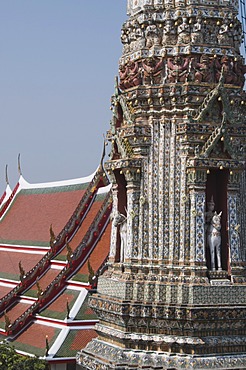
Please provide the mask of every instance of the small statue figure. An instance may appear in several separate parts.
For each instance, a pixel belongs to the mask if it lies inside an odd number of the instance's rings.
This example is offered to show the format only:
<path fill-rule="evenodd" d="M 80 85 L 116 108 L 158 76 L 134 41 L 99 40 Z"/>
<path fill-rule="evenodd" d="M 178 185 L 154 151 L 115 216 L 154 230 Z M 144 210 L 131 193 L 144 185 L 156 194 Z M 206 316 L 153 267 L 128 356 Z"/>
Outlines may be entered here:
<path fill-rule="evenodd" d="M 203 82 L 212 83 L 216 81 L 216 78 L 221 68 L 221 66 L 216 58 L 211 58 L 207 55 L 205 54 L 201 56 L 200 61 L 201 62 L 195 62 L 197 61 L 193 60 L 193 66 L 195 69 L 195 82 Z"/>
<path fill-rule="evenodd" d="M 140 25 L 136 20 L 134 24 L 135 28 L 135 39 L 136 37 L 135 45 L 135 49 L 145 47 L 145 40 L 144 33 Z"/>
<path fill-rule="evenodd" d="M 130 47 L 129 46 L 130 41 L 129 40 L 127 29 L 129 28 L 129 24 L 128 23 L 130 22 L 126 22 L 125 24 L 124 22 L 121 32 L 121 41 L 123 45 L 124 51 L 124 52 L 128 52 Z"/>
<path fill-rule="evenodd" d="M 154 85 L 152 84 L 157 84 L 161 83 L 161 79 L 163 68 L 163 59 L 159 59 L 151 57 L 146 59 L 146 62 L 142 62 L 143 70 L 143 81 L 145 84 L 149 84 Z"/>
<path fill-rule="evenodd" d="M 210 252 L 211 266 L 211 270 L 214 271 L 216 270 L 215 263 L 217 259 L 217 267 L 218 271 L 222 271 L 221 262 L 221 231 L 220 233 L 221 227 L 221 218 L 222 210 L 218 215 L 216 211 L 215 211 L 208 229 L 207 236 L 208 244 Z"/>
<path fill-rule="evenodd" d="M 119 87 L 123 90 L 128 89 L 128 88 L 140 85 L 141 81 L 140 72 L 139 67 L 137 62 L 130 61 L 125 65 L 120 65 L 119 70 L 120 82 Z"/>
<path fill-rule="evenodd" d="M 132 87 L 140 85 L 141 81 L 140 72 L 138 62 L 134 61 L 129 61 L 127 65 L 128 73 L 128 77 L 127 79 L 129 87 Z"/>
<path fill-rule="evenodd" d="M 127 79 L 128 71 L 126 65 L 120 65 L 119 68 L 119 75 L 120 79 L 119 88 L 122 90 L 126 90 L 124 89 L 128 88 L 127 80 L 125 79 Z"/>
<path fill-rule="evenodd" d="M 170 45 L 175 45 L 176 43 L 177 34 L 176 36 L 176 30 L 174 26 L 173 21 L 172 19 L 167 19 L 166 22 L 165 26 L 163 27 L 163 31 L 162 44 L 163 46 Z"/>
<path fill-rule="evenodd" d="M 221 26 L 219 30 L 218 37 L 217 35 L 218 43 L 221 45 L 231 45 L 232 43 L 231 36 L 232 36 L 230 31 L 229 24 L 228 25 L 229 21 L 226 17 L 224 20 L 224 22 Z"/>
<path fill-rule="evenodd" d="M 125 255 L 127 244 L 127 217 L 119 212 L 118 212 L 115 217 L 113 223 L 114 226 L 117 227 L 119 226 L 120 238 L 120 262 L 122 262 L 123 263 L 125 259 Z"/>
<path fill-rule="evenodd" d="M 132 24 L 128 30 L 128 35 L 130 47 L 130 50 L 134 50 L 135 48 L 136 38 L 135 29 Z"/>
<path fill-rule="evenodd" d="M 237 77 L 234 71 L 233 70 L 233 65 L 231 61 L 228 56 L 223 56 L 221 59 L 221 73 L 222 73 L 224 78 L 224 82 L 227 84 L 235 84 L 237 81 Z"/>
<path fill-rule="evenodd" d="M 182 20 L 182 22 L 178 27 L 177 31 L 178 35 L 178 38 L 177 43 L 180 44 L 188 44 L 190 41 L 190 27 L 188 23 L 187 24 L 188 20 L 185 16 Z"/>
<path fill-rule="evenodd" d="M 205 37 L 204 38 L 204 42 L 207 44 L 217 44 L 218 41 L 217 38 L 219 28 L 218 25 L 215 24 L 208 21 L 206 21 L 206 25 L 204 27 L 204 33 Z"/>
<path fill-rule="evenodd" d="M 240 52 L 240 48 L 242 43 L 242 35 L 243 31 L 242 30 L 242 26 L 238 19 L 235 19 L 234 22 L 234 29 L 232 31 L 232 35 L 233 45 L 238 52 Z"/>
<path fill-rule="evenodd" d="M 155 46 L 159 46 L 161 42 L 161 39 L 158 28 L 157 27 L 155 24 L 150 24 L 146 29 L 145 33 L 146 39 L 147 40 L 146 43 L 147 48 L 150 48 Z"/>
<path fill-rule="evenodd" d="M 195 43 L 202 44 L 203 42 L 203 37 L 202 22 L 202 18 L 200 17 L 198 17 L 196 22 L 193 26 L 191 34 L 191 41 L 194 45 Z"/>
<path fill-rule="evenodd" d="M 181 57 L 177 56 L 176 57 L 167 59 L 167 66 L 169 70 L 168 79 L 169 82 L 172 83 L 181 82 L 185 82 L 187 78 L 188 74 L 189 58 L 185 58 L 184 63 Z"/>
<path fill-rule="evenodd" d="M 236 76 L 236 85 L 243 87 L 245 82 L 245 76 L 244 76 L 246 72 L 246 65 L 243 64 L 243 62 L 242 58 L 239 58 L 238 60 L 234 62 L 234 69 Z"/>

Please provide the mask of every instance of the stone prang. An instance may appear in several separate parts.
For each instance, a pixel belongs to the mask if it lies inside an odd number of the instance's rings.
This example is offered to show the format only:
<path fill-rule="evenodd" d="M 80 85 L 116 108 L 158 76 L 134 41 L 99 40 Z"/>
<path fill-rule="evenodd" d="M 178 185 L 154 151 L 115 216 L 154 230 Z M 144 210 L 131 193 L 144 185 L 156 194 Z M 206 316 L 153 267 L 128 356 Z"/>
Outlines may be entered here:
<path fill-rule="evenodd" d="M 90 298 L 90 305 L 98 316 L 99 322 L 96 327 L 98 338 L 94 339 L 77 355 L 77 362 L 84 369 L 114 370 L 119 369 L 179 370 L 184 369 L 246 369 L 246 174 L 245 170 L 246 136 L 246 96 L 243 89 L 246 69 L 240 50 L 242 29 L 238 16 L 238 2 L 228 0 L 128 0 L 127 8 L 128 18 L 122 27 L 121 36 L 123 51 L 119 63 L 119 71 L 111 106 L 113 116 L 107 136 L 112 145 L 110 157 L 105 166 L 112 184 L 113 207 L 110 252 L 106 269 L 98 281 L 98 291 Z M 124 235 L 119 219 L 120 214 L 124 223 Z M 219 226 L 211 223 L 219 216 Z"/>

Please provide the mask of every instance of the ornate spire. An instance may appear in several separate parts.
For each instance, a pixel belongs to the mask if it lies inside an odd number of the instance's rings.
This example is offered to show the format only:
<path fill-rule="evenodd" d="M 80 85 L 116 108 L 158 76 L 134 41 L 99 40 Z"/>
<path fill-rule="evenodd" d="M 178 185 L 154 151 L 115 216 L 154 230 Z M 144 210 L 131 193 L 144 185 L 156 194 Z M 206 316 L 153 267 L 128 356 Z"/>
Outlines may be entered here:
<path fill-rule="evenodd" d="M 246 368 L 246 346 L 242 338 L 246 333 L 244 320 L 245 306 L 246 259 L 245 255 L 246 223 L 244 190 L 246 186 L 245 162 L 246 144 L 246 122 L 244 82 L 245 67 L 243 58 L 240 54 L 241 26 L 237 16 L 237 2 L 221 0 L 128 0 L 128 20 L 123 24 L 121 36 L 123 52 L 119 65 L 119 91 L 112 99 L 113 117 L 107 137 L 112 144 L 110 159 L 104 164 L 112 181 L 113 215 L 108 270 L 98 279 L 98 294 L 90 299 L 90 304 L 100 319 L 97 325 L 98 338 L 89 343 L 80 356 L 82 367 L 112 370 L 116 368 L 132 369 L 137 368 L 182 370 L 186 366 L 196 369 L 225 369 Z M 212 198 L 220 218 L 212 232 L 208 221 L 215 210 L 206 211 L 206 205 Z M 119 216 L 127 214 L 124 227 L 118 221 Z"/>

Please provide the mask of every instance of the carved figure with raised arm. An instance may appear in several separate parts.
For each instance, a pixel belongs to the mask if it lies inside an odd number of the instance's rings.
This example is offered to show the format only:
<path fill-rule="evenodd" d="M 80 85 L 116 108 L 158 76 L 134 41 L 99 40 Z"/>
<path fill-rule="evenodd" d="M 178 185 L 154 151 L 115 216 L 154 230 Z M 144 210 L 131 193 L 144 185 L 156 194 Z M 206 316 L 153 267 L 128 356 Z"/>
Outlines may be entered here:
<path fill-rule="evenodd" d="M 195 70 L 195 82 L 206 82 L 208 83 L 215 82 L 217 77 L 219 73 L 220 75 L 221 66 L 219 62 L 216 58 L 212 58 L 205 54 L 203 54 L 200 59 L 200 62 L 196 62 L 194 59 L 192 63 Z"/>
<path fill-rule="evenodd" d="M 185 58 L 184 61 L 181 57 L 177 56 L 173 58 L 168 58 L 167 62 L 167 66 L 169 70 L 168 73 L 168 81 L 171 83 L 181 82 L 185 82 L 187 78 L 188 74 L 189 60 L 189 58 Z"/>
<path fill-rule="evenodd" d="M 160 59 L 151 57 L 149 58 L 147 58 L 145 62 L 142 62 L 143 70 L 143 82 L 146 84 L 157 84 L 161 82 L 161 77 L 163 69 L 163 58 Z"/>

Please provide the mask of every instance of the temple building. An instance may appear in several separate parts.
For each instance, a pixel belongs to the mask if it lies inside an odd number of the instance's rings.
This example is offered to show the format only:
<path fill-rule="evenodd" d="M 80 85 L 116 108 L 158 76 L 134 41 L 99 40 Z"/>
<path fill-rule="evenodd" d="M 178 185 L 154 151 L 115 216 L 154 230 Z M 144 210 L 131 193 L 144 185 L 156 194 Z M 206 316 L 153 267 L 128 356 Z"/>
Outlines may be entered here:
<path fill-rule="evenodd" d="M 112 220 L 109 259 L 98 280 L 97 292 L 88 302 L 100 321 L 95 325 L 98 336 L 77 354 L 77 362 L 81 369 L 111 370 L 116 369 L 164 369 L 169 370 L 192 369 L 246 369 L 246 174 L 245 170 L 246 138 L 246 95 L 243 90 L 246 68 L 244 59 L 240 52 L 243 31 L 238 16 L 239 3 L 234 0 L 127 0 L 128 18 L 122 28 L 121 38 L 123 51 L 119 64 L 119 77 L 116 81 L 112 104 L 113 117 L 107 136 L 112 145 L 110 157 L 104 164 L 112 186 Z"/>
<path fill-rule="evenodd" d="M 94 329 L 97 318 L 88 305 L 88 297 L 96 285 L 99 272 L 105 264 L 109 251 L 110 235 L 110 217 L 112 202 L 109 182 L 101 164 L 92 176 L 65 181 L 36 184 L 29 184 L 20 172 L 20 179 L 12 191 L 8 183 L 6 189 L 0 200 L 0 340 L 8 340 L 20 354 L 42 357 L 49 361 L 51 370 L 72 370 L 76 368 L 76 352 L 97 335 Z"/>
<path fill-rule="evenodd" d="M 246 18 L 245 0 L 185 0 L 127 0 L 127 21 L 122 25 L 121 38 L 123 49 L 111 102 L 112 118 L 106 139 L 111 145 L 109 159 L 105 162 L 104 153 L 96 171 L 90 176 L 59 182 L 30 184 L 24 178 L 19 165 L 20 178 L 12 190 L 6 177 L 6 190 L 0 199 L 0 340 L 9 340 L 19 353 L 45 358 L 49 362 L 51 370 L 95 369 L 100 370 L 126 369 L 167 370 L 246 369 L 246 94 L 244 90 L 246 68 L 241 46 Z"/>

